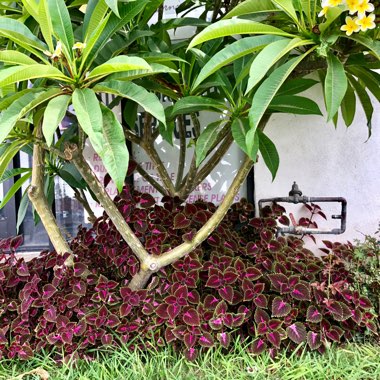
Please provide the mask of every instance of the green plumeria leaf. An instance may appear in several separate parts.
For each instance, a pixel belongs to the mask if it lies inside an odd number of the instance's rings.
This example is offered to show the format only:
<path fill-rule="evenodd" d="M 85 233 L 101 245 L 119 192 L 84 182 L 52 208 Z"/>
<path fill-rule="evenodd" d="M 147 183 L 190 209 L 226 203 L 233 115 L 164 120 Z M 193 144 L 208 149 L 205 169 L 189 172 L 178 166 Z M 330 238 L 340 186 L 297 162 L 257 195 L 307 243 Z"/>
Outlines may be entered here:
<path fill-rule="evenodd" d="M 226 109 L 226 104 L 222 101 L 202 96 L 188 96 L 178 100 L 175 104 L 172 111 L 171 118 L 181 114 L 188 114 L 196 112 L 203 111 L 220 112 Z"/>
<path fill-rule="evenodd" d="M 77 118 L 82 129 L 88 136 L 93 147 L 98 154 L 103 148 L 103 138 L 102 134 L 103 124 L 103 117 L 99 102 L 94 91 L 91 89 L 76 89 L 73 94 L 72 99 L 72 103 L 76 113 Z"/>
<path fill-rule="evenodd" d="M 272 175 L 272 181 L 274 180 L 278 170 L 280 161 L 278 152 L 273 142 L 261 131 L 257 130 L 259 138 L 259 149 L 265 163 Z"/>
<path fill-rule="evenodd" d="M 291 59 L 287 62 L 273 71 L 270 75 L 259 87 L 254 94 L 252 102 L 252 106 L 249 112 L 249 119 L 251 128 L 254 132 L 257 128 L 269 105 L 279 89 L 295 68 L 313 49 L 310 49 L 309 51 L 301 55 Z"/>
<path fill-rule="evenodd" d="M 249 127 L 249 122 L 248 118 L 239 119 L 241 118 L 234 120 L 231 126 L 232 135 L 234 139 L 234 140 L 241 149 L 248 155 L 248 151 L 246 141 L 246 135 L 248 132 L 250 128 Z"/>
<path fill-rule="evenodd" d="M 310 99 L 305 97 L 300 96 L 288 95 L 279 95 L 274 97 L 269 107 L 270 110 L 285 113 L 307 115 L 318 115 L 322 116 L 322 113 L 317 103 Z"/>
<path fill-rule="evenodd" d="M 380 59 L 380 41 L 376 40 L 360 35 L 354 34 L 356 35 L 347 36 L 345 35 L 341 36 L 352 40 L 359 43 L 370 50 L 375 56 L 379 61 Z"/>
<path fill-rule="evenodd" d="M 280 37 L 269 35 L 267 36 L 258 36 L 243 38 L 229 45 L 211 57 L 202 69 L 192 87 L 193 91 L 202 82 L 211 75 L 216 72 L 221 68 L 241 57 L 259 50 L 282 37 Z"/>
<path fill-rule="evenodd" d="M 0 62 L 3 62 L 8 64 L 21 65 L 26 65 L 37 64 L 37 62 L 33 59 L 28 56 L 27 55 L 15 50 L 3 50 L 1 51 L 0 52 Z"/>
<path fill-rule="evenodd" d="M 196 142 L 195 150 L 196 156 L 196 166 L 198 167 L 203 162 L 207 155 L 210 150 L 218 140 L 220 130 L 221 126 L 222 120 L 217 121 L 209 124 L 202 132 L 198 138 Z"/>
<path fill-rule="evenodd" d="M 82 33 L 82 40 L 87 41 L 88 39 L 94 32 L 102 22 L 109 9 L 109 8 L 104 0 L 89 0 L 87 5 L 86 12 L 84 18 Z"/>
<path fill-rule="evenodd" d="M 356 99 L 355 92 L 351 84 L 349 82 L 348 85 L 346 93 L 344 97 L 341 105 L 341 109 L 343 120 L 344 120 L 347 127 L 349 127 L 352 123 L 353 122 L 356 110 Z"/>
<path fill-rule="evenodd" d="M 71 79 L 65 76 L 61 71 L 54 67 L 49 65 L 38 64 L 29 65 L 15 66 L 7 68 L 0 70 L 0 88 L 17 82 L 28 81 L 32 79 L 41 78 L 51 78 L 66 82 L 71 82 Z"/>
<path fill-rule="evenodd" d="M 91 71 L 87 78 L 88 79 L 103 77 L 116 72 L 120 72 L 134 70 L 151 70 L 150 65 L 144 60 L 140 58 L 136 57 L 119 56 L 119 57 L 112 58 L 103 64 L 97 67 Z"/>
<path fill-rule="evenodd" d="M 9 201 L 15 194 L 31 176 L 32 174 L 33 173 L 29 172 L 17 180 L 11 187 L 7 193 L 2 200 L 0 204 L 0 209 L 2 209 Z"/>
<path fill-rule="evenodd" d="M 164 109 L 162 104 L 159 100 L 156 95 L 147 91 L 146 89 L 131 82 L 125 82 L 112 80 L 110 81 L 103 82 L 94 87 L 94 91 L 104 92 L 109 93 L 129 99 L 135 102 L 145 109 L 145 111 L 150 114 L 158 120 L 165 125 L 166 121 Z"/>
<path fill-rule="evenodd" d="M 109 109 L 105 107 L 102 107 L 103 123 L 103 149 L 98 153 L 102 160 L 104 165 L 111 177 L 114 181 L 119 192 L 122 190 L 129 165 L 129 153 L 126 144 L 123 129 L 121 125 L 116 118 L 115 114 Z"/>
<path fill-rule="evenodd" d="M 9 17 L 0 17 L 0 36 L 6 37 L 13 41 L 20 46 L 26 49 L 26 50 L 34 52 L 35 48 L 36 50 L 45 51 L 48 47 L 34 35 L 24 24 L 17 20 L 13 19 Z"/>
<path fill-rule="evenodd" d="M 297 47 L 307 45 L 314 42 L 310 40 L 302 40 L 298 38 L 295 38 L 291 40 L 288 39 L 276 41 L 265 47 L 257 56 L 254 60 L 251 66 L 250 71 L 246 92 L 247 93 L 260 82 L 272 67 L 276 63 L 284 56 L 291 51 Z"/>
<path fill-rule="evenodd" d="M 48 104 L 45 110 L 44 115 L 42 127 L 43 134 L 46 142 L 49 147 L 53 142 L 54 133 L 66 114 L 67 109 L 69 105 L 71 99 L 71 95 L 61 95 L 51 100 Z"/>
<path fill-rule="evenodd" d="M 118 0 L 105 0 L 105 1 L 108 6 L 117 17 L 120 17 L 118 7 Z"/>
<path fill-rule="evenodd" d="M 328 54 L 327 61 L 328 66 L 325 81 L 325 100 L 328 116 L 328 121 L 332 119 L 337 112 L 346 93 L 347 89 L 347 78 L 344 69 L 343 64 L 339 60 L 339 59 L 332 54 Z"/>
<path fill-rule="evenodd" d="M 239 4 L 228 13 L 224 18 L 232 18 L 232 17 L 245 15 L 255 13 L 269 12 L 280 11 L 270 0 L 247 0 Z"/>
<path fill-rule="evenodd" d="M 289 37 L 296 37 L 293 35 L 285 32 L 278 28 L 268 25 L 253 21 L 240 19 L 232 19 L 230 20 L 222 20 L 213 24 L 206 28 L 194 37 L 190 43 L 188 49 L 205 42 L 214 39 L 233 35 L 246 34 L 258 34 L 275 35 Z"/>
<path fill-rule="evenodd" d="M 47 0 L 49 13 L 51 18 L 52 25 L 56 38 L 64 44 L 71 57 L 72 55 L 72 48 L 74 44 L 74 37 L 72 25 L 70 15 L 67 8 L 64 0 Z"/>
<path fill-rule="evenodd" d="M 49 48 L 51 53 L 54 51 L 53 38 L 52 40 L 53 33 L 53 29 L 52 22 L 49 11 L 48 6 L 47 0 L 41 0 L 39 1 L 38 10 L 38 14 L 36 20 L 38 21 L 41 32 Z"/>
<path fill-rule="evenodd" d="M 39 105 L 56 96 L 62 92 L 59 88 L 53 88 L 47 91 L 43 91 L 36 93 L 27 93 L 17 100 L 10 105 L 6 110 L 1 113 L 0 118 L 0 143 L 8 136 L 9 132 L 13 129 L 17 122 L 29 112 Z"/>

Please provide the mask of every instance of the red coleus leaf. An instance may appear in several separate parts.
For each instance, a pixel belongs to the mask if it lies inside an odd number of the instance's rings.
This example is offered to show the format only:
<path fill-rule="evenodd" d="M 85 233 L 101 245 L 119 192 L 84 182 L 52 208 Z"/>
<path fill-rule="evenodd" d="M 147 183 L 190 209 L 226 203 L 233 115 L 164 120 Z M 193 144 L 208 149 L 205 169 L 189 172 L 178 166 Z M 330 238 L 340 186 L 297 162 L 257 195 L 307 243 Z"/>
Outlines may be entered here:
<path fill-rule="evenodd" d="M 208 279 L 205 286 L 207 287 L 214 288 L 219 288 L 222 284 L 222 280 L 220 275 L 214 274 L 213 273 Z"/>
<path fill-rule="evenodd" d="M 268 300 L 266 296 L 262 294 L 259 295 L 254 297 L 253 300 L 254 303 L 257 307 L 262 308 L 267 308 L 268 306 Z"/>
<path fill-rule="evenodd" d="M 271 319 L 271 320 L 267 322 L 268 327 L 272 330 L 278 330 L 281 326 L 283 322 L 277 319 Z"/>
<path fill-rule="evenodd" d="M 176 229 L 182 229 L 186 228 L 191 225 L 191 220 L 186 217 L 183 213 L 178 213 L 174 218 L 173 228 Z"/>
<path fill-rule="evenodd" d="M 214 340 L 211 334 L 207 332 L 203 332 L 201 336 L 199 337 L 198 341 L 201 346 L 209 348 L 214 346 Z"/>
<path fill-rule="evenodd" d="M 184 242 L 191 242 L 196 234 L 196 230 L 195 229 L 191 229 L 190 231 L 182 235 L 182 238 Z"/>
<path fill-rule="evenodd" d="M 87 286 L 85 282 L 80 280 L 79 281 L 75 281 L 75 282 L 73 285 L 73 293 L 78 295 L 80 296 L 84 296 L 86 293 Z"/>
<path fill-rule="evenodd" d="M 81 277 L 88 269 L 88 267 L 84 264 L 79 262 L 75 262 L 73 267 L 74 271 L 74 276 L 77 277 Z"/>
<path fill-rule="evenodd" d="M 141 195 L 140 200 L 140 206 L 143 208 L 148 208 L 154 205 L 155 204 L 155 200 L 152 195 L 145 193 Z"/>
<path fill-rule="evenodd" d="M 186 359 L 190 361 L 195 361 L 198 355 L 198 350 L 193 348 L 192 348 L 185 350 L 183 353 Z"/>
<path fill-rule="evenodd" d="M 320 311 L 313 305 L 310 305 L 307 310 L 306 316 L 306 320 L 309 322 L 314 323 L 318 323 L 322 321 L 322 315 Z"/>
<path fill-rule="evenodd" d="M 228 306 L 224 300 L 221 300 L 217 305 L 215 309 L 215 315 L 223 315 L 227 313 L 228 307 Z"/>
<path fill-rule="evenodd" d="M 202 225 L 203 225 L 207 222 L 208 218 L 207 213 L 204 211 L 197 211 L 193 216 L 193 221 L 200 223 Z"/>
<path fill-rule="evenodd" d="M 284 274 L 278 273 L 276 274 L 269 274 L 268 277 L 272 285 L 272 287 L 278 291 L 283 292 L 283 291 L 288 285 L 288 278 Z"/>
<path fill-rule="evenodd" d="M 337 318 L 337 320 L 341 320 L 339 319 L 343 318 L 343 311 L 340 303 L 336 301 L 331 301 L 333 302 L 326 302 L 326 307 L 332 314 L 334 318 Z"/>
<path fill-rule="evenodd" d="M 238 276 L 238 275 L 234 269 L 227 269 L 223 274 L 223 280 L 224 284 L 232 284 L 237 280 Z"/>
<path fill-rule="evenodd" d="M 305 341 L 306 339 L 306 329 L 303 323 L 299 322 L 296 322 L 286 328 L 286 331 L 288 336 L 291 340 L 297 344 L 299 344 Z"/>
<path fill-rule="evenodd" d="M 226 332 L 222 332 L 217 334 L 217 339 L 223 348 L 228 348 L 231 342 L 231 338 L 229 333 Z"/>
<path fill-rule="evenodd" d="M 57 288 L 50 284 L 47 284 L 43 286 L 42 293 L 42 299 L 46 300 L 50 298 L 57 292 Z"/>
<path fill-rule="evenodd" d="M 181 306 L 180 306 L 176 304 L 169 304 L 167 308 L 167 312 L 169 316 L 169 318 L 173 320 L 174 319 L 178 316 L 181 310 Z"/>
<path fill-rule="evenodd" d="M 267 245 L 269 252 L 274 253 L 279 252 L 281 250 L 282 246 L 280 242 L 276 240 L 271 240 Z"/>
<path fill-rule="evenodd" d="M 260 232 L 260 237 L 266 242 L 268 243 L 269 242 L 273 239 L 273 234 L 270 230 L 264 229 Z"/>
<path fill-rule="evenodd" d="M 55 307 L 51 305 L 44 311 L 43 315 L 46 320 L 50 322 L 56 322 L 57 318 L 56 308 Z"/>
<path fill-rule="evenodd" d="M 200 302 L 200 296 L 198 292 L 198 291 L 193 289 L 193 290 L 188 293 L 188 301 L 193 304 L 199 304 Z"/>
<path fill-rule="evenodd" d="M 168 305 L 164 303 L 162 304 L 160 304 L 156 309 L 156 313 L 160 318 L 167 319 L 169 318 L 168 310 L 167 310 L 169 305 Z"/>
<path fill-rule="evenodd" d="M 186 333 L 183 338 L 183 340 L 187 348 L 188 349 L 193 348 L 195 344 L 197 339 L 196 335 L 190 333 Z"/>
<path fill-rule="evenodd" d="M 246 248 L 246 254 L 249 256 L 253 256 L 259 253 L 260 251 L 260 249 L 257 244 L 253 242 L 248 242 Z"/>
<path fill-rule="evenodd" d="M 257 334 L 260 335 L 265 335 L 269 330 L 269 328 L 266 322 L 260 322 L 257 326 Z"/>
<path fill-rule="evenodd" d="M 191 307 L 187 307 L 184 309 L 183 316 L 183 321 L 189 326 L 200 326 L 200 320 L 198 312 L 193 308 Z"/>
<path fill-rule="evenodd" d="M 283 215 L 278 218 L 278 222 L 283 225 L 288 226 L 290 225 L 290 221 L 289 218 L 285 215 Z"/>
<path fill-rule="evenodd" d="M 214 234 L 210 236 L 207 240 L 208 244 L 209 244 L 214 247 L 219 247 L 221 242 L 220 237 L 218 235 Z"/>
<path fill-rule="evenodd" d="M 113 336 L 110 334 L 104 334 L 101 338 L 102 345 L 106 346 L 108 345 L 112 345 L 113 341 Z"/>
<path fill-rule="evenodd" d="M 263 310 L 259 308 L 258 307 L 255 311 L 254 315 L 254 319 L 257 324 L 263 322 L 267 323 L 270 319 L 268 313 Z"/>
<path fill-rule="evenodd" d="M 326 337 L 327 337 L 331 340 L 335 342 L 340 342 L 340 336 L 338 331 L 334 330 L 330 330 L 325 332 Z"/>
<path fill-rule="evenodd" d="M 187 203 L 184 208 L 184 212 L 186 216 L 191 216 L 197 212 L 198 211 L 197 207 L 193 204 Z"/>
<path fill-rule="evenodd" d="M 260 338 L 258 338 L 252 343 L 251 348 L 253 354 L 258 355 L 259 355 L 264 352 L 267 346 L 264 340 Z"/>
<path fill-rule="evenodd" d="M 318 332 L 309 331 L 307 334 L 307 342 L 311 350 L 315 350 L 319 348 L 321 345 L 322 344 L 321 339 L 320 333 Z"/>
<path fill-rule="evenodd" d="M 218 290 L 219 295 L 225 300 L 229 303 L 232 304 L 234 293 L 233 288 L 229 285 L 227 285 L 219 289 Z"/>
<path fill-rule="evenodd" d="M 255 281 L 262 277 L 262 273 L 258 268 L 251 266 L 249 266 L 245 269 L 244 274 L 244 278 L 249 279 L 247 280 Z"/>
<path fill-rule="evenodd" d="M 165 330 L 165 339 L 167 343 L 171 343 L 173 341 L 177 339 L 173 333 L 172 334 L 172 329 L 169 327 L 168 326 Z"/>
<path fill-rule="evenodd" d="M 358 324 L 360 324 L 362 320 L 362 311 L 361 313 L 360 309 L 355 309 L 351 311 L 351 317 L 353 320 L 354 321 Z"/>
<path fill-rule="evenodd" d="M 69 308 L 73 308 L 79 303 L 80 297 L 77 295 L 73 294 L 69 294 L 65 296 L 66 306 Z"/>
<path fill-rule="evenodd" d="M 342 310 L 342 313 L 340 314 L 333 314 L 334 319 L 341 322 L 346 320 L 350 318 L 352 316 L 352 312 L 350 308 L 345 304 L 343 302 L 339 302 L 339 304 Z"/>
<path fill-rule="evenodd" d="M 378 335 L 378 329 L 376 324 L 374 323 L 376 322 L 371 321 L 367 321 L 366 320 L 365 325 L 373 334 Z"/>
<path fill-rule="evenodd" d="M 224 326 L 223 319 L 222 317 L 217 317 L 209 320 L 209 324 L 212 329 L 215 330 L 220 330 Z"/>
<path fill-rule="evenodd" d="M 17 268 L 17 274 L 22 277 L 25 277 L 30 275 L 30 273 L 28 269 L 27 263 L 22 259 L 18 265 Z"/>
<path fill-rule="evenodd" d="M 136 231 L 140 233 L 143 234 L 147 231 L 148 225 L 146 221 L 144 220 L 136 220 L 133 225 L 134 225 L 135 232 Z"/>
<path fill-rule="evenodd" d="M 277 331 L 271 331 L 266 334 L 266 336 L 269 342 L 277 348 L 280 348 L 281 342 L 281 337 L 279 332 Z"/>
<path fill-rule="evenodd" d="M 219 302 L 221 300 L 212 295 L 208 294 L 205 298 L 203 303 L 205 308 L 213 311 Z"/>
<path fill-rule="evenodd" d="M 373 307 L 371 302 L 368 297 L 362 296 L 358 298 L 360 299 L 354 301 L 356 306 L 358 306 L 363 309 L 366 310 L 368 310 L 372 308 Z"/>
<path fill-rule="evenodd" d="M 296 284 L 290 294 L 291 294 L 292 297 L 298 300 L 302 300 L 307 301 L 305 300 L 310 300 L 311 295 L 310 294 L 310 287 L 309 287 L 306 285 L 301 283 L 297 283 L 299 284 Z"/>
<path fill-rule="evenodd" d="M 283 317 L 287 316 L 290 313 L 291 309 L 291 305 L 281 298 L 279 297 L 275 297 L 272 303 L 272 316 L 275 317 Z"/>
<path fill-rule="evenodd" d="M 187 286 L 178 286 L 178 288 L 174 291 L 174 295 L 176 299 L 182 299 L 187 300 L 188 296 L 188 290 Z"/>

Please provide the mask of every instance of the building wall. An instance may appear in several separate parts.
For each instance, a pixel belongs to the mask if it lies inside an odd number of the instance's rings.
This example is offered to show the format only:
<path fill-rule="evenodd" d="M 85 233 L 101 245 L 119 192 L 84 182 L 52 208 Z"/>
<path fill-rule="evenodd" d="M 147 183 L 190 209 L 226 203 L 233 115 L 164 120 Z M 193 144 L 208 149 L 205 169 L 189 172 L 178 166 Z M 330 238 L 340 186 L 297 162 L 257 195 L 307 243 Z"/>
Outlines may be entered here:
<path fill-rule="evenodd" d="M 272 117 L 266 132 L 278 148 L 280 159 L 280 167 L 273 183 L 270 174 L 262 160 L 255 166 L 255 178 L 256 200 L 264 198 L 279 196 L 287 196 L 293 182 L 297 182 L 304 195 L 309 196 L 341 196 L 346 198 L 348 203 L 347 216 L 347 231 L 341 235 L 323 235 L 319 237 L 319 241 L 325 239 L 344 242 L 348 240 L 363 239 L 363 234 L 373 234 L 379 228 L 380 216 L 380 106 L 375 107 L 372 125 L 372 137 L 367 141 L 368 133 L 365 116 L 361 106 L 357 105 L 357 113 L 354 123 L 347 129 L 343 122 L 339 122 L 336 130 L 332 123 L 326 123 L 327 117 L 311 116 L 289 115 L 278 114 Z M 332 207 L 325 204 L 320 204 L 327 215 L 329 222 L 324 222 L 321 218 L 317 221 L 320 227 L 339 226 L 339 220 L 331 221 L 331 214 L 340 213 L 339 207 Z M 316 87 L 307 93 L 320 104 L 322 112 L 324 111 L 321 89 Z"/>

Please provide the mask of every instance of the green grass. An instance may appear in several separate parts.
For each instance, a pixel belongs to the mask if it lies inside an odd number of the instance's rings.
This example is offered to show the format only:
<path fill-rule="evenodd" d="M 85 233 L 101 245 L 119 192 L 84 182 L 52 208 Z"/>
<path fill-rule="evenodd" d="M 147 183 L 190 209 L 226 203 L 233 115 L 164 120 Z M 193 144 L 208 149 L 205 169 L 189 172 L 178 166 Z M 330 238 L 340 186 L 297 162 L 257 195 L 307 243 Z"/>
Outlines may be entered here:
<path fill-rule="evenodd" d="M 188 362 L 180 355 L 175 354 L 169 348 L 156 352 L 143 352 L 139 351 L 131 352 L 121 349 L 106 353 L 98 352 L 98 359 L 93 361 L 80 360 L 74 364 L 59 365 L 48 355 L 40 355 L 27 362 L 12 360 L 0 360 L 0 380 L 34 380 L 47 379 L 31 373 L 26 373 L 40 368 L 49 374 L 48 380 L 184 380 L 235 380 L 246 379 L 295 380 L 299 379 L 312 380 L 380 380 L 380 346 L 364 344 L 352 344 L 342 348 L 332 348 L 324 356 L 314 353 L 304 352 L 301 347 L 298 353 L 294 352 L 290 355 L 281 354 L 276 360 L 271 360 L 267 354 L 257 357 L 250 355 L 241 344 L 236 344 L 234 353 L 226 355 L 220 350 L 210 351 L 200 356 L 196 362 L 192 363 Z"/>

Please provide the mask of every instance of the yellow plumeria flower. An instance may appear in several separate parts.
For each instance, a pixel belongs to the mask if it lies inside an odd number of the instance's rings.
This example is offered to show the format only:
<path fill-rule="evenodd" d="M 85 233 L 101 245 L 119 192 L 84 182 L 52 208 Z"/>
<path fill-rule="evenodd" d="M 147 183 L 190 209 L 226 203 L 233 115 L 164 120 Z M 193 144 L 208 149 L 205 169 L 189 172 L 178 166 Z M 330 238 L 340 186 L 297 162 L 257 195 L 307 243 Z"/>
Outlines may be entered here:
<path fill-rule="evenodd" d="M 325 4 L 325 6 L 334 7 L 341 5 L 343 2 L 343 0 L 327 0 Z"/>
<path fill-rule="evenodd" d="M 358 6 L 357 7 L 358 17 L 361 18 L 365 17 L 366 16 L 366 12 L 373 12 L 374 10 L 374 5 L 369 2 L 369 0 L 362 0 Z"/>
<path fill-rule="evenodd" d="M 61 41 L 58 41 L 56 47 L 56 48 L 53 54 L 47 54 L 52 60 L 56 61 L 62 57 L 62 46 Z"/>
<path fill-rule="evenodd" d="M 347 16 L 345 19 L 346 24 L 341 27 L 340 29 L 343 31 L 345 31 L 347 36 L 350 36 L 353 32 L 357 32 L 360 30 L 360 26 L 357 23 L 357 18 L 353 19 L 351 17 Z"/>
<path fill-rule="evenodd" d="M 358 10 L 358 6 L 360 5 L 360 0 L 347 0 L 346 3 L 348 7 L 349 11 L 350 16 L 351 15 L 355 14 Z"/>
<path fill-rule="evenodd" d="M 361 28 L 359 29 L 364 32 L 370 29 L 374 29 L 376 26 L 375 21 L 374 23 L 375 18 L 375 14 L 370 14 L 370 15 L 360 18 L 356 21 L 357 25 Z"/>
<path fill-rule="evenodd" d="M 324 6 L 320 12 L 319 11 L 318 17 L 322 17 L 326 15 L 327 12 L 330 7 L 328 6 Z"/>
<path fill-rule="evenodd" d="M 82 50 L 86 47 L 86 43 L 78 42 L 77 42 L 73 45 L 72 49 L 75 50 Z"/>

